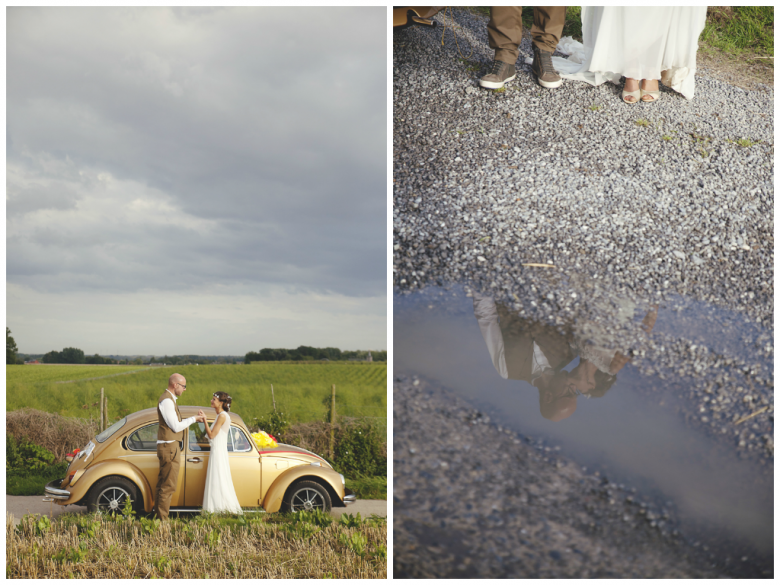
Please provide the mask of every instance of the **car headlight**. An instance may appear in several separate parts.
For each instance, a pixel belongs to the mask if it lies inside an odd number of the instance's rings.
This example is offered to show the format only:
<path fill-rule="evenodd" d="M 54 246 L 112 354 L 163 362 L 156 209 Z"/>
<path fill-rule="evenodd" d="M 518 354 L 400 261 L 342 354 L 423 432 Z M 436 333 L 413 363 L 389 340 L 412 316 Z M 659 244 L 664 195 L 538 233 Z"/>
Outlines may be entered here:
<path fill-rule="evenodd" d="M 340 476 L 342 483 L 342 485 L 345 486 L 345 479 L 343 475 L 341 474 L 338 475 Z"/>

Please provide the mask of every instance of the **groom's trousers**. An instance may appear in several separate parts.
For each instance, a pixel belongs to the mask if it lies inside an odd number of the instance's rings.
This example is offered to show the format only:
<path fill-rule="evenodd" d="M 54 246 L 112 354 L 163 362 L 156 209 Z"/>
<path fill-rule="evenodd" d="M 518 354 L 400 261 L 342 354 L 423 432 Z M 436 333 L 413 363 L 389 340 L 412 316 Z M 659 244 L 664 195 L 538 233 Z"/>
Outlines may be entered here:
<path fill-rule="evenodd" d="M 180 450 L 178 441 L 174 441 L 170 443 L 159 443 L 157 446 L 157 453 L 160 466 L 160 470 L 155 495 L 155 508 L 157 517 L 161 520 L 167 520 L 168 518 L 171 498 L 176 489 L 180 465 L 179 458 Z"/>
<path fill-rule="evenodd" d="M 519 57 L 519 52 L 518 48 L 522 40 L 523 31 L 522 22 L 522 7 L 500 6 L 502 7 L 491 7 L 488 29 L 489 43 L 490 47 L 495 50 L 495 60 L 500 61 L 514 65 Z M 533 13 L 534 17 L 531 32 L 533 43 L 542 50 L 548 52 L 554 52 L 562 35 L 565 19 L 566 7 L 533 7 Z"/>

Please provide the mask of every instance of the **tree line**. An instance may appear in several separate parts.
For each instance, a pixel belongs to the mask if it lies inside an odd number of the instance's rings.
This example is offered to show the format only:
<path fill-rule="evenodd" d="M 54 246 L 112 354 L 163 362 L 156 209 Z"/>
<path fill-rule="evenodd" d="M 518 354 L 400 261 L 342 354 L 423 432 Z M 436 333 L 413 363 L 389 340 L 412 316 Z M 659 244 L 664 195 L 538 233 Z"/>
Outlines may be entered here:
<path fill-rule="evenodd" d="M 262 361 L 305 361 L 314 360 L 347 361 L 353 360 L 363 361 L 368 358 L 369 350 L 342 351 L 338 348 L 317 348 L 306 346 L 300 346 L 296 349 L 270 348 L 264 348 L 257 352 L 248 352 L 245 357 L 245 364 Z M 375 351 L 369 351 L 373 361 L 387 361 L 387 350 Z"/>
<path fill-rule="evenodd" d="M 164 363 L 168 365 L 175 365 L 223 363 L 236 363 L 236 359 L 231 357 L 188 355 L 144 358 L 138 357 L 132 359 L 115 359 L 98 355 L 88 356 L 80 349 L 68 346 L 61 351 L 51 351 L 43 355 L 41 359 L 42 363 L 61 364 L 117 364 L 140 365 L 147 363 Z M 295 349 L 277 349 L 265 348 L 257 352 L 248 352 L 244 359 L 245 364 L 260 361 L 314 361 L 318 360 L 341 361 L 366 361 L 370 352 L 373 361 L 387 362 L 387 350 L 375 351 L 361 350 L 343 351 L 338 348 L 317 348 L 306 346 L 300 346 Z M 18 355 L 18 348 L 9 328 L 7 326 L 7 364 L 24 364 L 24 359 Z"/>

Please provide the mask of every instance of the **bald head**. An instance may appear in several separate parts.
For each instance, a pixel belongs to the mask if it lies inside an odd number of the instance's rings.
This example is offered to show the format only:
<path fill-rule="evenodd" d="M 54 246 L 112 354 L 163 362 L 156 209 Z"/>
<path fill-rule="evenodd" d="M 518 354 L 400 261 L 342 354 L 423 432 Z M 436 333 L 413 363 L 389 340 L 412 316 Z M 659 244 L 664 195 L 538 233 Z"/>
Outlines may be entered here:
<path fill-rule="evenodd" d="M 168 389 L 178 397 L 186 390 L 186 379 L 181 375 L 177 373 L 173 373 L 169 378 Z"/>

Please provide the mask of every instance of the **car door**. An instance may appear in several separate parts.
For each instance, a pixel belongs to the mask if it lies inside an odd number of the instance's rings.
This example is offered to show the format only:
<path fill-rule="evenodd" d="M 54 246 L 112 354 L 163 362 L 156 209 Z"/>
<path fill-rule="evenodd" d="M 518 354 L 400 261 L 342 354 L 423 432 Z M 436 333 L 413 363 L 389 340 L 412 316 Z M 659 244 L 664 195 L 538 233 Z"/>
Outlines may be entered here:
<path fill-rule="evenodd" d="M 185 481 L 186 485 L 184 503 L 185 507 L 197 507 L 202 506 L 206 474 L 208 465 L 210 446 L 203 423 L 196 422 L 188 427 L 187 438 L 185 453 Z"/>
<path fill-rule="evenodd" d="M 145 475 L 152 492 L 151 497 L 154 501 L 159 474 L 159 461 L 157 455 L 157 438 L 159 423 L 154 423 L 142 426 L 133 432 L 124 439 L 125 454 L 121 455 L 118 459 L 124 459 L 136 467 Z M 184 454 L 180 452 L 180 459 L 179 474 L 176 485 L 176 489 L 171 497 L 170 508 L 183 506 L 184 484 L 184 477 L 185 473 L 183 461 Z"/>
<path fill-rule="evenodd" d="M 228 440 L 228 447 L 231 473 L 239 504 L 243 507 L 258 507 L 262 505 L 261 464 L 260 457 L 254 442 L 247 435 L 243 429 L 235 425 L 231 425 Z"/>
<path fill-rule="evenodd" d="M 240 507 L 257 507 L 261 505 L 261 476 L 259 455 L 244 431 L 235 425 L 231 425 L 229 432 L 227 446 L 233 484 Z M 186 475 L 185 506 L 190 507 L 202 506 L 210 447 L 203 423 L 195 423 L 189 427 L 186 457 Z"/>

